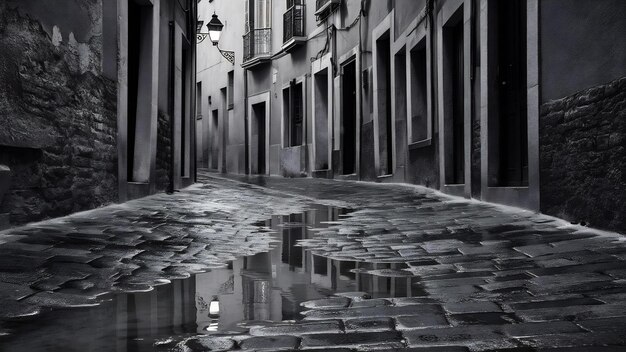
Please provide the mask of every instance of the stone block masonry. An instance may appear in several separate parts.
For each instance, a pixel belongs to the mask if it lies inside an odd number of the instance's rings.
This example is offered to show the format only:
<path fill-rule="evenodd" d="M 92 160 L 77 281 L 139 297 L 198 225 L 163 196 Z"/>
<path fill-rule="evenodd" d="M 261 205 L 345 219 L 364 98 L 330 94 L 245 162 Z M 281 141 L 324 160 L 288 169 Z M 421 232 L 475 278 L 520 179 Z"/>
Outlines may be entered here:
<path fill-rule="evenodd" d="M 626 77 L 560 99 L 547 102 L 541 106 L 540 133 L 541 211 L 570 221 L 604 229 L 622 231 L 626 230 L 626 139 Z"/>
<path fill-rule="evenodd" d="M 54 26 L 52 35 L 45 30 L 46 26 L 9 3 L 3 2 L 0 6 L 0 76 L 0 138 L 0 163 L 9 166 L 12 171 L 12 184 L 0 207 L 0 213 L 10 213 L 11 224 L 19 224 L 50 217 L 55 217 L 108 204 L 117 200 L 116 95 L 116 83 L 101 75 L 102 37 L 92 33 L 101 26 L 97 20 L 85 33 L 68 33 Z M 100 1 L 88 1 L 84 3 L 85 11 L 97 17 L 102 10 Z"/>
<path fill-rule="evenodd" d="M 156 175 L 157 179 L 156 186 L 159 191 L 166 191 L 170 181 L 171 155 L 172 148 L 171 139 L 170 116 L 159 110 L 158 116 L 157 139 L 157 156 Z"/>

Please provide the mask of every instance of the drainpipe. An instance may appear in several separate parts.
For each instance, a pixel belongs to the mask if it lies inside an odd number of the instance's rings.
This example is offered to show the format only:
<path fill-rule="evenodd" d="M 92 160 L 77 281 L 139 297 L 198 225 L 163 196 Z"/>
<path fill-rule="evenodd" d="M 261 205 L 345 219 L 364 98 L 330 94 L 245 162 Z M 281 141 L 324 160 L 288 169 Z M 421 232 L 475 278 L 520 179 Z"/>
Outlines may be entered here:
<path fill-rule="evenodd" d="M 250 174 L 249 159 L 249 155 L 248 124 L 248 118 L 249 120 L 248 111 L 248 69 L 244 68 L 244 148 L 245 170 L 245 174 L 248 175 Z"/>
<path fill-rule="evenodd" d="M 432 112 L 429 118 L 433 120 L 431 123 L 432 132 L 431 139 L 434 134 L 434 123 L 438 120 L 434 118 L 437 105 L 436 86 L 435 88 L 436 78 L 436 63 L 435 56 L 436 58 L 435 37 L 436 33 L 435 28 L 434 18 L 435 0 L 428 0 L 426 6 L 428 6 L 427 10 L 429 23 L 430 27 L 430 43 L 431 51 L 430 55 L 431 69 L 431 83 L 430 81 L 431 89 L 431 102 Z M 441 186 L 442 175 L 439 175 L 439 186 Z M 441 149 L 438 154 L 441 158 Z M 438 126 L 438 130 L 439 128 L 442 126 Z"/>
<path fill-rule="evenodd" d="M 358 101 L 359 107 L 359 126 L 358 130 L 359 134 L 359 140 L 358 157 L 359 163 L 358 161 L 359 170 L 355 170 L 358 176 L 358 180 L 362 180 L 361 166 L 362 152 L 363 141 L 362 141 L 363 115 L 363 91 L 362 87 L 363 73 L 363 52 L 362 29 L 362 25 L 363 19 L 368 15 L 364 7 L 365 5 L 365 0 L 361 0 L 360 11 L 361 18 L 359 21 L 359 39 L 358 54 L 359 58 L 357 68 L 357 74 L 360 77 L 359 82 L 361 83 L 358 88 L 360 91 L 358 95 L 360 100 Z"/>
<path fill-rule="evenodd" d="M 194 37 L 195 35 L 195 29 L 196 21 L 193 19 L 197 18 L 197 1 L 190 1 L 191 6 L 191 10 L 187 17 L 188 23 L 188 35 L 193 39 L 193 45 L 191 46 L 192 52 L 193 67 L 191 83 L 192 97 L 193 104 L 190 108 L 191 114 L 192 125 L 194 130 L 192 137 L 194 141 L 193 150 L 194 176 L 194 182 L 197 182 L 197 162 L 198 142 L 197 138 L 198 134 L 195 130 L 197 127 L 196 117 L 197 111 L 196 112 L 197 100 L 197 74 L 197 42 Z"/>
<path fill-rule="evenodd" d="M 169 181 L 167 193 L 174 193 L 174 177 L 175 173 L 174 156 L 175 151 L 174 149 L 175 133 L 174 129 L 175 121 L 174 116 L 175 112 L 174 105 L 175 84 L 174 80 L 175 74 L 175 47 L 174 43 L 175 37 L 175 24 L 173 20 L 169 22 L 169 62 L 168 83 L 169 81 L 168 90 L 168 109 L 170 129 L 170 167 L 168 171 L 169 175 Z M 173 8 L 171 8 L 172 12 Z"/>

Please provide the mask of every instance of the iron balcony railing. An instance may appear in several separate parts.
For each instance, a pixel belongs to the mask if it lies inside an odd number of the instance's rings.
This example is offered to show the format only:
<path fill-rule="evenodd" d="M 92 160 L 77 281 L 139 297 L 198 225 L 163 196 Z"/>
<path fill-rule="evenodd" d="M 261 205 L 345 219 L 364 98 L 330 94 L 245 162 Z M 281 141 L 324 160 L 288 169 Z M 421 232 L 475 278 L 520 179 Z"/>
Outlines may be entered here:
<path fill-rule="evenodd" d="M 296 4 L 291 7 L 284 13 L 283 18 L 283 43 L 287 42 L 291 39 L 295 37 L 305 37 L 305 5 Z"/>
<path fill-rule="evenodd" d="M 244 53 L 243 62 L 245 62 L 261 56 L 267 56 L 271 55 L 271 28 L 263 28 L 259 29 L 255 29 L 251 30 L 243 36 L 244 48 Z"/>

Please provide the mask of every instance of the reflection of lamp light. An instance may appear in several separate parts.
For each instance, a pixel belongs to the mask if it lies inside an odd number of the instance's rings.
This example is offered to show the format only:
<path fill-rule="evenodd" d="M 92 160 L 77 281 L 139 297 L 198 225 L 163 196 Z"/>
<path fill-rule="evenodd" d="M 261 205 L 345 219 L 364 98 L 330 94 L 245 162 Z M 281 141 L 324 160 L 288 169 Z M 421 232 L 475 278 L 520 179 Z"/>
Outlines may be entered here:
<path fill-rule="evenodd" d="M 209 306 L 209 317 L 212 318 L 218 318 L 220 314 L 220 307 L 219 300 L 217 296 L 213 296 L 213 298 L 210 303 Z"/>
<path fill-rule="evenodd" d="M 213 321 L 209 323 L 209 325 L 205 327 L 205 330 L 209 332 L 215 332 L 219 331 L 219 322 L 217 321 Z"/>

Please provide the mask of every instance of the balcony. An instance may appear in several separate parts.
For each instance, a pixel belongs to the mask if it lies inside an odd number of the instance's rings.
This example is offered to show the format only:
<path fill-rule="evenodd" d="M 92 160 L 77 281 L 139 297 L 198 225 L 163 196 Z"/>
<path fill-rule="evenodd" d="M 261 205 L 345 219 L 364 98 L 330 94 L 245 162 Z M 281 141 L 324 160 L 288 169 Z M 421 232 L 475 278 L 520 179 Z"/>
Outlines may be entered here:
<path fill-rule="evenodd" d="M 271 59 L 272 52 L 271 43 L 271 28 L 262 28 L 251 30 L 243 36 L 244 50 L 242 67 L 246 68 L 250 68 Z"/>
<path fill-rule="evenodd" d="M 305 5 L 296 4 L 289 8 L 283 15 L 283 44 L 282 48 L 284 51 L 288 51 L 295 46 L 306 42 L 305 25 L 305 17 L 306 13 L 305 9 Z"/>
<path fill-rule="evenodd" d="M 315 14 L 318 21 L 322 21 L 326 19 L 335 9 L 339 7 L 341 0 L 316 0 L 316 10 Z"/>

